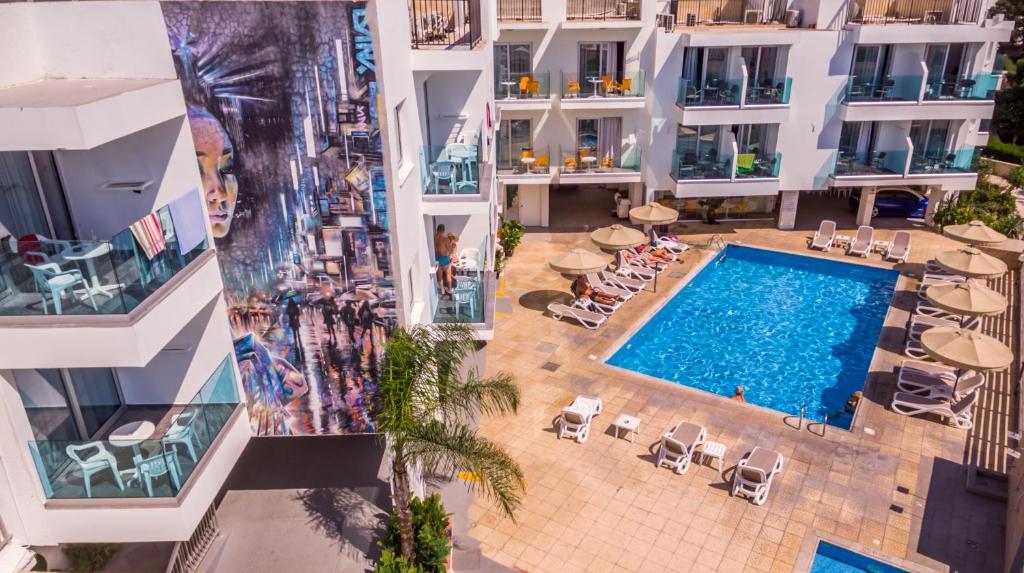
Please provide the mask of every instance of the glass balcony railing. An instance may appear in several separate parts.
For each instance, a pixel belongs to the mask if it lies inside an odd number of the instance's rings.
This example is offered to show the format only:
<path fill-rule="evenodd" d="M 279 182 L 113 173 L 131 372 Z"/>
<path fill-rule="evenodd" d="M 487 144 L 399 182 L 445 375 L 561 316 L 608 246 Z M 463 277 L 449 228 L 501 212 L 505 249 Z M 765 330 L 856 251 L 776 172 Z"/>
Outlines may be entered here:
<path fill-rule="evenodd" d="M 672 173 L 674 179 L 678 181 L 697 180 L 731 180 L 733 158 L 731 154 L 719 156 L 715 151 L 703 152 L 699 157 L 695 152 L 675 150 L 673 154 Z"/>
<path fill-rule="evenodd" d="M 739 153 L 736 156 L 736 179 L 742 179 L 769 178 L 778 178 L 780 173 L 782 156 L 779 152 L 773 154 Z"/>
<path fill-rule="evenodd" d="M 420 166 L 421 164 L 423 183 L 422 187 L 424 195 L 480 195 L 480 166 L 483 161 L 481 146 L 473 144 L 453 143 L 442 146 L 422 146 Z"/>
<path fill-rule="evenodd" d="M 561 72 L 561 97 L 567 99 L 593 97 L 591 98 L 643 97 L 645 76 L 643 70 L 629 72 L 595 73 L 591 75 L 585 74 L 581 80 L 579 74 L 574 72 Z"/>
<path fill-rule="evenodd" d="M 889 150 L 887 151 L 877 151 L 870 154 L 864 153 L 853 154 L 838 152 L 833 174 L 837 176 L 868 176 L 903 175 L 908 157 L 908 150 Z"/>
<path fill-rule="evenodd" d="M 123 426 L 117 427 L 105 437 L 92 440 L 37 440 L 29 442 L 29 449 L 48 499 L 175 497 L 184 487 L 227 423 L 239 403 L 234 368 L 230 357 L 226 357 L 192 400 L 184 405 L 167 405 L 162 409 L 149 405 L 142 407 L 127 406 L 118 420 L 135 430 L 131 438 L 123 437 L 119 432 Z M 136 439 L 147 427 L 152 429 L 148 438 Z M 159 419 L 146 420 L 155 413 L 163 416 Z"/>
<path fill-rule="evenodd" d="M 587 20 L 639 20 L 641 16 L 641 0 L 566 0 L 566 19 L 570 21 Z"/>
<path fill-rule="evenodd" d="M 550 72 L 544 72 L 523 73 L 507 73 L 495 72 L 495 93 L 499 101 L 512 100 L 550 99 L 551 93 Z"/>
<path fill-rule="evenodd" d="M 733 80 L 707 79 L 703 81 L 697 80 L 689 80 L 684 78 L 679 81 L 679 88 L 677 96 L 677 102 L 684 107 L 729 106 L 739 106 L 742 90 L 742 80 Z"/>
<path fill-rule="evenodd" d="M 80 241 L 50 240 L 34 234 L 0 243 L 0 316 L 57 315 L 103 315 L 126 314 L 138 306 L 208 248 L 205 219 L 197 190 L 164 207 L 117 234 L 110 240 Z"/>
<path fill-rule="evenodd" d="M 642 150 L 638 145 L 605 153 L 587 148 L 569 149 L 559 148 L 560 162 L 560 169 L 563 174 L 611 173 L 635 173 L 640 172 L 642 164 Z"/>
<path fill-rule="evenodd" d="M 917 175 L 938 174 L 960 174 L 977 172 L 981 150 L 969 147 L 942 154 L 915 154 L 911 157 L 909 173 Z"/>
<path fill-rule="evenodd" d="M 499 175 L 511 173 L 517 175 L 524 174 L 528 175 L 533 174 L 540 175 L 549 174 L 551 167 L 551 155 L 549 146 L 542 148 L 521 146 L 516 150 L 508 149 L 499 139 L 499 145 L 497 151 L 497 164 Z"/>
<path fill-rule="evenodd" d="M 756 85 L 752 85 L 748 84 L 745 103 L 747 105 L 788 105 L 792 88 L 792 78 L 787 77 L 776 80 L 765 80 Z"/>
<path fill-rule="evenodd" d="M 922 76 L 908 75 L 910 76 L 888 76 L 881 80 L 876 80 L 872 78 L 863 78 L 856 76 L 850 76 L 846 85 L 844 94 L 846 102 L 881 102 L 904 101 L 917 101 L 920 96 L 921 85 L 923 80 Z"/>
<path fill-rule="evenodd" d="M 980 74 L 978 75 L 959 78 L 948 78 L 933 80 L 929 79 L 924 96 L 925 100 L 939 101 L 944 100 L 972 100 L 993 101 L 998 87 L 1000 74 Z"/>
<path fill-rule="evenodd" d="M 439 291 L 440 285 L 431 290 L 431 311 L 434 323 L 451 323 L 455 322 L 474 323 L 485 323 L 485 294 L 490 268 L 488 237 L 484 237 L 479 244 L 472 248 L 461 249 L 451 263 L 452 280 L 450 285 L 445 284 L 445 289 L 450 290 L 449 294 L 441 295 Z M 440 267 L 433 272 L 434 285 L 447 283 L 446 270 Z"/>

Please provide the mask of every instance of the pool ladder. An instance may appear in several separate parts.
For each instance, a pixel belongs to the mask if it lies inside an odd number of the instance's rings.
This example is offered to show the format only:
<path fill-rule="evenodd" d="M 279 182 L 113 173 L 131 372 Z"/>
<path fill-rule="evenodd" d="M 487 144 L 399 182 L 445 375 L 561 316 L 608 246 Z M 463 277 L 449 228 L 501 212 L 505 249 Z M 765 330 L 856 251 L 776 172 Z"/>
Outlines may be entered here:
<path fill-rule="evenodd" d="M 707 249 L 717 248 L 719 250 L 724 250 L 726 246 L 726 242 L 723 237 L 719 234 L 714 234 L 709 240 L 707 244 Z"/>

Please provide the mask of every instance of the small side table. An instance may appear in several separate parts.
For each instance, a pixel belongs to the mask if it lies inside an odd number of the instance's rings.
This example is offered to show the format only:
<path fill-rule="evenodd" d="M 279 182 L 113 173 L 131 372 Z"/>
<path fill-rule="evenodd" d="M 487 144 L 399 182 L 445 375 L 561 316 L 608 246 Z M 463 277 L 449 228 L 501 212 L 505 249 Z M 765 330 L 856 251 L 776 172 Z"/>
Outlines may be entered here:
<path fill-rule="evenodd" d="M 588 172 L 592 170 L 593 165 L 597 160 L 597 156 L 583 156 L 579 159 L 586 165 L 586 169 Z"/>
<path fill-rule="evenodd" d="M 849 235 L 837 234 L 834 238 L 834 242 L 836 246 L 843 247 L 847 247 L 852 239 Z"/>
<path fill-rule="evenodd" d="M 630 442 L 634 444 L 634 438 L 638 435 L 640 423 L 640 418 L 623 414 L 618 417 L 614 423 L 616 438 L 620 438 L 620 431 L 626 431 L 630 438 Z"/>
<path fill-rule="evenodd" d="M 532 164 L 536 161 L 536 157 L 523 157 L 519 160 L 525 167 L 526 173 L 531 173 Z"/>
<path fill-rule="evenodd" d="M 513 86 L 518 84 L 515 82 L 508 81 L 504 81 L 500 83 L 506 87 L 506 99 L 513 99 L 511 92 Z"/>
<path fill-rule="evenodd" d="M 872 243 L 872 250 L 878 253 L 883 254 L 889 249 L 891 245 L 891 241 L 881 240 L 874 240 Z"/>
<path fill-rule="evenodd" d="M 718 471 L 721 477 L 722 477 L 724 466 L 724 457 L 727 449 L 725 445 L 723 444 L 711 441 L 707 441 L 702 445 L 701 452 L 701 463 L 703 464 L 708 458 L 717 459 L 719 463 L 718 466 Z"/>

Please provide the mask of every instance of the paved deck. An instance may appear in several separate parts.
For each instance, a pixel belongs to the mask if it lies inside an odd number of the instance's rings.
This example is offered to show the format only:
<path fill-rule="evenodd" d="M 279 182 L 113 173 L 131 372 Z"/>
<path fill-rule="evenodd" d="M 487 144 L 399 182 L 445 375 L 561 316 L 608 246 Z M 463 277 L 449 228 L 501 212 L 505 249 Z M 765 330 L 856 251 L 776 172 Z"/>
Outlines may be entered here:
<path fill-rule="evenodd" d="M 1002 428 L 1002 386 L 981 401 L 979 432 L 962 432 L 937 419 L 899 416 L 887 409 L 916 282 L 902 278 L 868 377 L 865 399 L 852 432 L 831 428 L 820 438 L 820 424 L 797 431 L 776 412 L 606 366 L 601 361 L 624 335 L 670 296 L 705 254 L 695 249 L 659 280 L 658 293 L 645 292 L 627 304 L 598 331 L 588 331 L 567 321 L 557 322 L 543 314 L 549 301 L 569 302 L 569 280 L 547 269 L 548 258 L 573 246 L 591 247 L 583 233 L 530 233 L 510 261 L 505 274 L 505 295 L 511 298 L 511 312 L 496 319 L 496 339 L 488 345 L 487 369 L 513 372 L 523 391 L 523 402 L 518 416 L 481 420 L 481 431 L 507 448 L 526 472 L 528 492 L 515 524 L 505 519 L 485 500 L 478 498 L 470 509 L 470 535 L 479 540 L 485 557 L 525 571 L 790 571 L 814 546 L 806 540 L 821 536 L 879 552 L 915 570 L 1001 571 L 1006 504 L 965 492 L 965 460 L 997 465 L 998 452 L 987 445 Z M 786 457 L 786 465 L 764 507 L 728 495 L 728 486 L 713 468 L 693 466 L 685 476 L 653 467 L 659 435 L 680 419 L 705 425 L 709 439 L 726 444 L 726 479 L 739 458 L 755 445 L 775 448 Z M 686 226 L 686 239 L 702 245 L 716 232 L 728 240 L 804 253 L 811 231 L 782 232 L 761 224 Z M 578 394 L 601 396 L 606 406 L 585 444 L 556 439 L 551 421 Z M 912 274 L 937 252 L 959 245 L 927 229 L 914 229 L 911 262 L 900 269 Z M 638 443 L 614 438 L 609 425 L 619 413 L 638 414 L 642 422 Z M 1014 312 L 1008 322 L 986 321 L 985 329 L 1006 340 Z M 866 264 L 884 265 L 876 254 Z M 826 256 L 850 260 L 836 251 Z M 985 410 L 993 411 L 991 423 L 985 420 Z"/>

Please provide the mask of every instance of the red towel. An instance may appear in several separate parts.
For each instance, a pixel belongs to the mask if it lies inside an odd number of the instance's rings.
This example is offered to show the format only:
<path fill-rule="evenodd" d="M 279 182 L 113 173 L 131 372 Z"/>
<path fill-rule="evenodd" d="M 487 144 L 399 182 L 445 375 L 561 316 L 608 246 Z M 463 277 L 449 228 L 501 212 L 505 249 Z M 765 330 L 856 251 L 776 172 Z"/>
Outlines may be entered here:
<path fill-rule="evenodd" d="M 131 225 L 130 229 L 133 235 L 142 248 L 147 258 L 151 260 L 165 249 L 166 245 L 163 232 L 158 215 L 154 212 L 149 214 Z"/>

